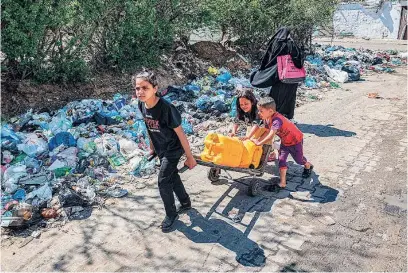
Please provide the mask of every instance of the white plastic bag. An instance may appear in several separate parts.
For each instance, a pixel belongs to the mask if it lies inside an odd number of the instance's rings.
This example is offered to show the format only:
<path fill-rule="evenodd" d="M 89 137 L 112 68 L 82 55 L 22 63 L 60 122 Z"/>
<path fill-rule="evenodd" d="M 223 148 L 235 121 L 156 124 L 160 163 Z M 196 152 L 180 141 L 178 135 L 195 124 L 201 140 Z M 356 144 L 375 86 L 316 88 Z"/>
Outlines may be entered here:
<path fill-rule="evenodd" d="M 27 175 L 26 166 L 24 165 L 13 165 L 15 166 L 11 166 L 5 170 L 3 177 L 5 192 L 10 193 L 12 193 L 16 191 L 18 187 L 18 182 L 20 178 L 25 176 Z"/>
<path fill-rule="evenodd" d="M 118 153 L 119 152 L 118 145 L 118 144 L 114 138 L 114 137 L 107 135 L 103 135 L 102 137 L 98 138 L 95 139 L 96 149 L 99 154 L 103 156 L 112 156 Z"/>
<path fill-rule="evenodd" d="M 326 72 L 331 79 L 336 82 L 343 83 L 348 81 L 348 73 L 344 71 L 337 70 L 329 68 L 329 66 L 325 65 L 324 64 L 324 68 Z"/>
<path fill-rule="evenodd" d="M 143 151 L 139 149 L 137 143 L 131 140 L 125 139 L 126 138 L 122 138 L 117 142 L 119 142 L 120 150 L 121 154 L 127 159 L 133 158 L 134 156 L 143 154 Z"/>
<path fill-rule="evenodd" d="M 38 137 L 35 133 L 31 133 L 26 135 L 26 137 L 22 142 L 22 144 L 18 144 L 17 146 L 18 150 L 22 151 L 31 157 L 35 157 L 47 151 L 48 151 L 48 146 L 47 142 L 43 139 Z"/>

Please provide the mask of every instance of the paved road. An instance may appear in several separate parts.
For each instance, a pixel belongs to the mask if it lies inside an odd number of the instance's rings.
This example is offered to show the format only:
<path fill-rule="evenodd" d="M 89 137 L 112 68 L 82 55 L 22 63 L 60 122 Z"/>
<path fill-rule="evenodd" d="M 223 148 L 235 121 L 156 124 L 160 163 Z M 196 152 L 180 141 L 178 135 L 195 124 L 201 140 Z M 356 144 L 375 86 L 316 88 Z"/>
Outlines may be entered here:
<path fill-rule="evenodd" d="M 247 187 L 238 183 L 229 184 L 222 182 L 213 185 L 207 180 L 205 167 L 198 167 L 181 175 L 193 201 L 194 209 L 181 216 L 173 232 L 164 234 L 157 228 L 163 216 L 162 205 L 154 181 L 143 181 L 126 186 L 133 193 L 124 199 L 110 199 L 104 208 L 94 211 L 88 219 L 69 222 L 63 226 L 49 230 L 23 247 L 24 238 L 2 240 L 1 265 L 4 271 L 278 271 L 406 271 L 407 238 L 406 213 L 407 136 L 406 71 L 400 68 L 396 74 L 367 76 L 365 82 L 344 84 L 344 88 L 328 92 L 323 100 L 308 104 L 296 110 L 296 118 L 305 135 L 305 154 L 315 166 L 315 172 L 310 179 L 301 179 L 302 168 L 290 162 L 287 190 L 276 193 L 264 191 L 258 197 L 247 197 Z M 277 179 L 277 171 L 272 163 L 262 181 Z M 367 99 L 368 92 L 378 92 L 382 99 Z M 232 174 L 246 184 L 250 179 L 238 174 Z M 242 219 L 238 224 L 232 220 L 238 217 Z"/>

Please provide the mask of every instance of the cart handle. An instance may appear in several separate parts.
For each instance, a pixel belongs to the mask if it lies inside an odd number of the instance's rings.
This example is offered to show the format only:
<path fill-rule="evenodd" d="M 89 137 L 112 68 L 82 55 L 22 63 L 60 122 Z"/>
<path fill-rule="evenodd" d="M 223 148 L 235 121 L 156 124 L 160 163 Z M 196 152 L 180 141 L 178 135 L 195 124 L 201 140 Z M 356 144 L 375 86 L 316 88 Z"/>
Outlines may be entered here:
<path fill-rule="evenodd" d="M 180 173 L 184 173 L 187 169 L 188 171 L 189 167 L 185 165 L 182 168 L 178 169 L 179 174 Z M 153 160 L 156 156 L 157 158 L 157 155 L 154 151 L 154 153 L 147 158 L 147 159 L 149 162 Z"/>

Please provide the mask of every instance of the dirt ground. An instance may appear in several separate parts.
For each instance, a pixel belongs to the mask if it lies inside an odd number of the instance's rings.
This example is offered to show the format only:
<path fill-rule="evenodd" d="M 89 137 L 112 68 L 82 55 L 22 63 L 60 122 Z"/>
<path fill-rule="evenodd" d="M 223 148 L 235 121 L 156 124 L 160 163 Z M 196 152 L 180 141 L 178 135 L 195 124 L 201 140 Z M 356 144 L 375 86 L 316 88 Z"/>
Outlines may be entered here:
<path fill-rule="evenodd" d="M 304 105 L 296 109 L 295 118 L 304 134 L 305 155 L 315 166 L 313 176 L 307 180 L 301 177 L 302 168 L 289 159 L 288 187 L 277 193 L 264 190 L 258 197 L 248 197 L 247 186 L 234 182 L 210 183 L 207 178 L 207 167 L 200 166 L 181 175 L 182 179 L 191 197 L 194 208 L 181 216 L 171 233 L 162 233 L 158 226 L 164 215 L 155 179 L 123 185 L 132 193 L 122 199 L 109 199 L 104 208 L 94 210 L 87 219 L 72 221 L 62 226 L 43 231 L 38 239 L 2 235 L 1 266 L 2 271 L 83 271 L 87 272 L 128 271 L 290 271 L 347 271 L 351 272 L 370 271 L 407 272 L 407 70 L 400 67 L 396 73 L 363 75 L 364 81 L 344 84 L 341 88 L 325 93 L 322 100 Z M 259 182 L 266 184 L 278 179 L 276 166 L 272 162 Z M 248 184 L 253 178 L 232 172 L 234 180 Z M 378 92 L 379 99 L 367 98 L 369 92 Z M 243 220 L 234 222 L 237 215 Z"/>

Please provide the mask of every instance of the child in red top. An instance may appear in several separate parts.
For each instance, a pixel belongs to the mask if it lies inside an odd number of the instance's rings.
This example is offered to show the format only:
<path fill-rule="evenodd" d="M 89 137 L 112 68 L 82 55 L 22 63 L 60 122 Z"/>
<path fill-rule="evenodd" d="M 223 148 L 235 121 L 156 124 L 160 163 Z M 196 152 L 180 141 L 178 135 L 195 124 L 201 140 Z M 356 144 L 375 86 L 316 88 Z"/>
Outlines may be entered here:
<path fill-rule="evenodd" d="M 275 134 L 279 136 L 281 140 L 281 144 L 279 152 L 279 160 L 280 182 L 279 187 L 283 188 L 286 187 L 287 158 L 289 154 L 291 155 L 297 164 L 304 165 L 304 170 L 302 176 L 306 178 L 310 177 L 313 166 L 303 155 L 303 134 L 295 125 L 282 115 L 276 111 L 276 105 L 273 99 L 269 97 L 264 97 L 258 103 L 258 112 L 261 119 L 263 120 L 265 128 L 269 130 L 269 132 L 265 133 L 262 137 L 257 140 L 252 140 L 257 145 L 262 145 L 269 142 Z M 249 138 L 256 132 L 256 126 L 254 126 Z"/>

